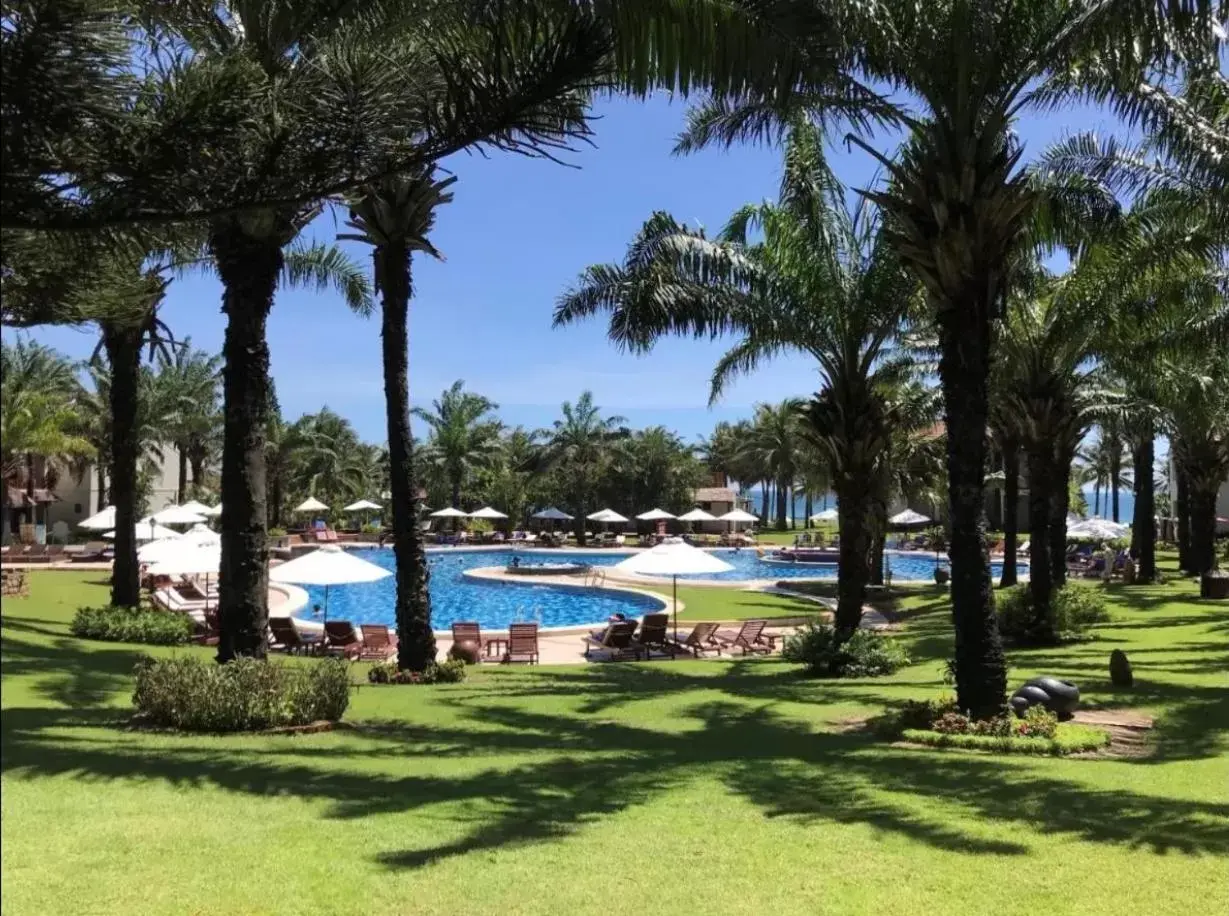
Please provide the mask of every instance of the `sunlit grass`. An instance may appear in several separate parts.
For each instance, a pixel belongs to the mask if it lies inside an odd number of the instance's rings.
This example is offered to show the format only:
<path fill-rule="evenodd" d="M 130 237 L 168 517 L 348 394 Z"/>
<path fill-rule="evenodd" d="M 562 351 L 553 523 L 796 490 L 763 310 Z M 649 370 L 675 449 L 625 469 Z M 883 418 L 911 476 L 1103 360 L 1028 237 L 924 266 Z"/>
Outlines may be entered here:
<path fill-rule="evenodd" d="M 1091 641 L 1058 649 L 1011 653 L 1013 684 L 1040 672 L 1077 680 L 1091 705 L 1138 708 L 1158 716 L 1156 756 L 1144 761 L 1032 758 L 892 746 L 841 726 L 905 699 L 941 696 L 943 662 L 951 653 L 950 612 L 942 593 L 913 594 L 902 601 L 903 633 L 918 663 L 884 680 L 828 682 L 803 679 L 785 662 L 761 659 L 509 669 L 484 665 L 461 685 L 358 689 L 347 717 L 354 729 L 300 737 L 154 735 L 125 730 L 137 647 L 83 643 L 68 636 L 66 623 L 76 605 L 102 599 L 97 573 L 35 573 L 30 598 L 3 602 L 3 897 L 5 913 L 534 913 L 1029 914 L 1213 913 L 1229 910 L 1229 815 L 1225 738 L 1229 725 L 1229 607 L 1194 600 L 1191 582 L 1111 592 L 1114 618 Z M 764 596 L 690 588 L 680 591 L 699 617 Z M 1108 683 L 1108 654 L 1114 647 L 1128 651 L 1137 686 L 1121 690 Z"/>

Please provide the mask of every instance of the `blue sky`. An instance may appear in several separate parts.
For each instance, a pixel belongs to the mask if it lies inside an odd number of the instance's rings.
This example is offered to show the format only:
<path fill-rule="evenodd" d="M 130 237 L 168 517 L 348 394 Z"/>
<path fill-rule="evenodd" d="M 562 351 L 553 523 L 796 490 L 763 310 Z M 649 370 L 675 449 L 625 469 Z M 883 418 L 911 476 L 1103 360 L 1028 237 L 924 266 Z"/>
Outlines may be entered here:
<path fill-rule="evenodd" d="M 744 147 L 678 158 L 670 154 L 685 108 L 662 95 L 647 102 L 605 101 L 595 107 L 596 146 L 570 157 L 576 169 L 504 154 L 456 156 L 446 164 L 458 177 L 454 202 L 441 210 L 433 241 L 447 261 L 416 260 L 411 315 L 411 390 L 415 403 L 426 403 L 456 379 L 497 402 L 505 423 L 549 426 L 562 404 L 589 388 L 602 409 L 627 417 L 634 427 L 662 423 L 691 440 L 708 432 L 718 420 L 746 417 L 756 403 L 812 392 L 815 375 L 804 357 L 784 358 L 732 386 L 717 408 L 707 408 L 708 378 L 724 344 L 666 339 L 644 358 L 621 354 L 607 342 L 601 320 L 557 331 L 550 326 L 554 301 L 588 263 L 620 260 L 630 237 L 655 208 L 715 230 L 739 205 L 775 195 L 779 171 L 778 155 L 770 149 Z M 326 405 L 348 417 L 365 439 L 385 440 L 378 321 L 353 317 L 334 294 L 283 290 L 268 322 L 272 367 L 283 412 L 290 420 Z M 178 337 L 190 336 L 196 347 L 220 351 L 223 331 L 219 283 L 211 277 L 191 277 L 174 282 L 162 314 Z M 1112 122 L 1085 108 L 1022 120 L 1019 128 L 1031 156 L 1069 132 L 1112 127 Z M 864 186 L 876 172 L 871 157 L 839 145 L 830 152 L 835 169 L 847 185 Z M 55 328 L 37 330 L 33 336 L 78 358 L 88 357 L 95 344 L 95 331 Z M 334 216 L 323 216 L 309 231 L 317 239 L 331 240 L 342 227 Z M 368 249 L 346 242 L 351 254 L 367 263 Z"/>

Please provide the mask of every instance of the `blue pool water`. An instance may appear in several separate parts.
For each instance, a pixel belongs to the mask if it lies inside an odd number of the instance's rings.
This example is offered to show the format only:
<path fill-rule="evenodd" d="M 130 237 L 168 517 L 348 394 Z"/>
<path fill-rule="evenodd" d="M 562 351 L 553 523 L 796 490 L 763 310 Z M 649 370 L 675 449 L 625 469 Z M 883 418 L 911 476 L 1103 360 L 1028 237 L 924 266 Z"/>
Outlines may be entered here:
<path fill-rule="evenodd" d="M 545 627 L 572 626 L 603 622 L 616 611 L 635 616 L 661 609 L 659 601 L 637 594 L 557 586 L 487 582 L 464 579 L 463 572 L 468 569 L 506 565 L 515 552 L 506 548 L 477 551 L 429 551 L 433 628 L 446 631 L 455 620 L 476 621 L 484 628 L 500 629 L 515 621 L 536 621 Z M 330 587 L 327 616 L 359 623 L 394 624 L 395 579 L 391 576 L 375 583 Z M 753 579 L 836 578 L 837 567 L 761 561 L 753 550 L 722 550 L 717 555 L 735 568 L 728 572 L 688 578 L 703 578 L 733 581 Z M 597 566 L 611 566 L 627 558 L 630 553 L 608 550 L 581 551 L 556 550 L 545 553 L 518 552 L 523 565 L 575 561 Z M 932 580 L 936 564 L 935 555 L 919 553 L 887 553 L 889 568 L 894 579 Z M 391 547 L 354 550 L 355 555 L 393 571 L 394 555 Z M 309 616 L 311 605 L 324 603 L 324 588 L 310 586 Z M 998 576 L 1002 564 L 992 563 L 992 574 Z M 1021 564 L 1021 572 L 1027 572 L 1027 564 Z"/>
<path fill-rule="evenodd" d="M 506 565 L 512 551 L 458 551 L 449 553 L 429 552 L 432 628 L 447 631 L 455 621 L 477 621 L 483 629 L 504 629 L 510 622 L 535 621 L 546 627 L 571 626 L 603 622 L 618 611 L 635 617 L 663 609 L 664 603 L 652 598 L 631 593 L 553 586 L 509 584 L 468 580 L 461 575 L 465 569 Z M 395 575 L 377 582 L 329 587 L 328 598 L 328 618 L 361 623 L 394 625 Z M 396 567 L 392 548 L 354 550 L 355 555 L 392 571 Z M 324 587 L 306 587 L 311 602 L 300 616 L 310 617 L 312 605 L 325 603 Z"/>

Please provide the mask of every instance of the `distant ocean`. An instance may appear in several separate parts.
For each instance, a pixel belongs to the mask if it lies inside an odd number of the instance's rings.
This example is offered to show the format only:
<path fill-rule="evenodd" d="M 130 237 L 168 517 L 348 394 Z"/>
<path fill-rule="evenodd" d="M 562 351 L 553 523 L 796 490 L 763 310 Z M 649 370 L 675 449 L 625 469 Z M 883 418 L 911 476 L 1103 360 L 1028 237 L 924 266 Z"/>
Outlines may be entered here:
<path fill-rule="evenodd" d="M 1085 486 L 1083 490 L 1088 506 L 1088 516 L 1112 519 L 1111 497 L 1104 492 L 1101 493 L 1099 510 L 1095 504 L 1093 486 Z M 1134 502 L 1133 491 L 1122 489 L 1119 493 L 1119 521 L 1129 524 L 1133 514 Z M 812 514 L 837 505 L 835 494 L 829 493 L 824 497 L 815 497 L 812 501 Z M 752 511 L 759 513 L 762 502 L 759 487 L 754 487 L 748 493 L 752 506 Z M 806 509 L 805 498 L 796 496 L 792 515 L 802 521 Z"/>

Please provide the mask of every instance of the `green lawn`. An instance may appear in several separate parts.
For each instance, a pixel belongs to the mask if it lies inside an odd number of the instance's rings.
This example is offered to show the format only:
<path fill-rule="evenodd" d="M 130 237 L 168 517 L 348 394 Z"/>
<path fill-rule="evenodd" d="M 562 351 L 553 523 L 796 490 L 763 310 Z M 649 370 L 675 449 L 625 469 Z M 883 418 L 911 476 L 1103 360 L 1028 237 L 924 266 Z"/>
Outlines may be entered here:
<path fill-rule="evenodd" d="M 775 659 L 609 664 L 539 670 L 482 668 L 464 685 L 359 689 L 347 717 L 357 730 L 298 737 L 182 737 L 125 731 L 135 647 L 82 643 L 67 636 L 66 623 L 77 603 L 103 600 L 94 574 L 40 572 L 34 574 L 31 598 L 3 602 L 2 880 L 4 913 L 369 913 L 986 914 L 1189 914 L 1229 912 L 1228 722 L 1229 606 L 1193 601 L 1189 582 L 1114 594 L 1114 617 L 1089 644 L 1013 654 L 1012 683 L 1039 671 L 1073 677 L 1094 704 L 1142 708 L 1160 716 L 1155 757 L 1141 761 L 1032 758 L 897 747 L 838 730 L 841 721 L 907 698 L 939 695 L 951 638 L 944 598 L 931 592 L 905 598 L 906 638 L 919 663 L 884 681 L 805 681 Z M 1132 691 L 1109 686 L 1105 660 L 1115 646 L 1130 653 L 1139 683 Z"/>

